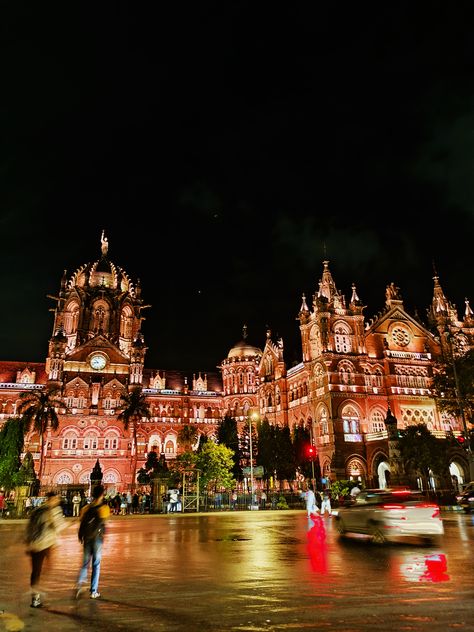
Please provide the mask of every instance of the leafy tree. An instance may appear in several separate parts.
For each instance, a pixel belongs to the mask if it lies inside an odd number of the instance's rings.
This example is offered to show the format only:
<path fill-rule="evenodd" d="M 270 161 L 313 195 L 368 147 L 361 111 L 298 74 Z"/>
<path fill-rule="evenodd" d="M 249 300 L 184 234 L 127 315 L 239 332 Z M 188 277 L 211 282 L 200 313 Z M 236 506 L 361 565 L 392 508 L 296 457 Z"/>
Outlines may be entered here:
<path fill-rule="evenodd" d="M 143 467 L 138 470 L 137 481 L 142 485 L 149 485 L 153 477 L 162 474 L 166 474 L 169 470 L 164 454 L 158 456 L 156 449 L 153 449 L 147 453 L 147 458 Z"/>
<path fill-rule="evenodd" d="M 434 375 L 431 388 L 439 409 L 454 417 L 460 418 L 464 415 L 466 422 L 474 423 L 474 349 L 470 349 L 466 354 L 446 358 L 446 362 L 436 364 L 434 370 Z"/>
<path fill-rule="evenodd" d="M 139 385 L 126 390 L 121 393 L 121 403 L 120 405 L 121 411 L 118 416 L 117 419 L 123 423 L 126 432 L 132 426 L 132 433 L 134 453 L 132 463 L 132 491 L 134 491 L 136 484 L 136 471 L 138 455 L 137 444 L 137 427 L 143 418 L 150 419 L 151 415 L 149 408 L 146 401 L 146 396 Z"/>
<path fill-rule="evenodd" d="M 424 488 L 429 489 L 430 470 L 435 475 L 441 477 L 445 483 L 449 478 L 449 456 L 445 441 L 437 439 L 428 429 L 424 423 L 408 426 L 406 429 L 399 431 L 399 445 L 400 457 L 406 472 L 413 472 L 422 478 Z"/>
<path fill-rule="evenodd" d="M 43 472 L 44 458 L 43 449 L 44 437 L 49 427 L 54 431 L 59 427 L 59 420 L 56 409 L 63 406 L 62 400 L 57 397 L 60 391 L 59 387 L 49 387 L 41 391 L 35 390 L 29 390 L 20 394 L 20 402 L 18 408 L 18 412 L 24 420 L 26 432 L 33 430 L 38 433 L 40 442 L 40 456 L 38 478 L 41 480 Z"/>
<path fill-rule="evenodd" d="M 22 418 L 10 418 L 5 421 L 0 431 L 0 487 L 4 487 L 8 491 L 14 488 L 17 483 L 17 477 L 21 464 L 21 454 L 23 450 L 26 425 L 26 420 Z"/>
<path fill-rule="evenodd" d="M 210 440 L 205 445 L 202 451 L 197 455 L 196 466 L 200 471 L 200 479 L 203 488 L 211 487 L 215 490 L 222 488 L 229 489 L 233 488 L 235 481 L 232 476 L 233 460 L 234 455 L 232 450 L 224 445 L 219 445 Z"/>
<path fill-rule="evenodd" d="M 232 469 L 233 475 L 235 479 L 242 479 L 242 473 L 241 460 L 242 456 L 239 444 L 239 439 L 237 423 L 233 417 L 226 415 L 219 423 L 217 430 L 217 442 L 222 445 L 224 445 L 231 449 L 234 453 L 234 465 Z"/>
<path fill-rule="evenodd" d="M 196 469 L 196 465 L 198 460 L 198 454 L 191 450 L 190 451 L 184 452 L 178 455 L 176 459 L 169 463 L 170 480 L 170 484 L 178 486 L 181 482 L 183 478 L 183 475 L 186 471 L 186 475 L 193 477 L 193 473 Z"/>

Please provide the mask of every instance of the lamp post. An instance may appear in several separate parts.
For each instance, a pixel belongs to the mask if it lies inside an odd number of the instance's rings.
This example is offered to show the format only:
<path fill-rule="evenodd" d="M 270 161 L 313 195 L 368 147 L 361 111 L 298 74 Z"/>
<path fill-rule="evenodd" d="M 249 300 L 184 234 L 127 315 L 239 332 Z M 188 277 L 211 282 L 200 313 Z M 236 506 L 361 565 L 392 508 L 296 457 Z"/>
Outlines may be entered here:
<path fill-rule="evenodd" d="M 249 435 L 250 461 L 250 502 L 250 508 L 253 509 L 254 507 L 254 487 L 253 464 L 253 453 L 252 424 L 252 420 L 258 420 L 258 413 L 252 412 L 249 416 L 249 425 L 250 431 Z"/>

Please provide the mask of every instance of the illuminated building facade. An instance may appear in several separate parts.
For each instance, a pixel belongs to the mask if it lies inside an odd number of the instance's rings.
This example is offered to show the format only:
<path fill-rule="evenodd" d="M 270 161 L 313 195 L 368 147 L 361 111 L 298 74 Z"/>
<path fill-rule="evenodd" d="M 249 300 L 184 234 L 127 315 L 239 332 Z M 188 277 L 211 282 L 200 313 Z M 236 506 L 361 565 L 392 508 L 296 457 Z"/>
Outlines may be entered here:
<path fill-rule="evenodd" d="M 64 405 L 59 411 L 59 428 L 45 437 L 43 453 L 44 467 L 43 486 L 87 484 L 94 464 L 99 460 L 105 486 L 121 491 L 131 486 L 132 464 L 136 450 L 138 471 L 152 447 L 172 460 L 180 452 L 179 432 L 185 423 L 196 427 L 199 434 L 214 437 L 219 420 L 228 415 L 236 418 L 242 430 L 251 409 L 274 424 L 303 425 L 310 429 L 316 443 L 322 476 L 330 480 L 355 477 L 374 487 L 388 485 L 391 467 L 386 422 L 388 409 L 396 417 L 399 428 L 422 422 L 439 438 L 449 431 L 462 432 L 459 422 L 440 413 L 429 391 L 434 361 L 445 350 L 447 331 L 460 346 L 474 347 L 474 315 L 467 301 L 461 321 L 435 276 L 432 305 L 429 310 L 430 329 L 406 312 L 398 287 L 387 285 L 384 308 L 374 319 L 367 321 L 354 285 L 349 304 L 336 287 L 327 261 L 323 262 L 322 277 L 309 307 L 304 294 L 298 315 L 301 334 L 301 363 L 288 368 L 285 362 L 283 339 L 273 340 L 270 330 L 262 350 L 247 343 L 246 332 L 220 364 L 220 373 L 185 375 L 180 372 L 145 368 L 146 347 L 141 330 L 142 313 L 148 306 L 142 300 L 140 284 L 134 284 L 123 269 L 108 260 L 108 241 L 102 234 L 100 258 L 77 269 L 69 279 L 65 271 L 55 301 L 53 332 L 45 363 L 0 362 L 0 421 L 15 416 L 22 391 L 58 385 Z M 130 429 L 126 432 L 118 418 L 121 391 L 127 386 L 141 386 L 153 417 L 138 424 L 136 446 Z M 461 482 L 469 479 L 467 455 L 460 447 L 451 454 L 451 471 Z M 40 441 L 34 431 L 27 436 L 26 446 L 38 464 Z"/>

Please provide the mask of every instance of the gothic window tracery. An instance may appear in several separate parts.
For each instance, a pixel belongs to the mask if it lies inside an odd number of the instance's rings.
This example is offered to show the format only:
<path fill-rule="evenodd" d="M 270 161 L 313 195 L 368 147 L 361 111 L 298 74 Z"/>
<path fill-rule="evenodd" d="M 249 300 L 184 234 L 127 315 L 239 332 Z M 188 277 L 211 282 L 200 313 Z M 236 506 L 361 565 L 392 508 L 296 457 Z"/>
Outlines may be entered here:
<path fill-rule="evenodd" d="M 83 449 L 89 450 L 96 450 L 98 445 L 98 438 L 96 434 L 91 432 L 87 432 L 84 437 L 83 440 Z"/>
<path fill-rule="evenodd" d="M 76 301 L 72 301 L 66 306 L 64 313 L 64 330 L 67 335 L 77 332 L 79 317 L 79 305 Z"/>
<path fill-rule="evenodd" d="M 348 362 L 341 362 L 338 366 L 339 377 L 340 379 L 340 383 L 346 385 L 351 385 L 355 383 L 355 372 L 354 368 L 352 364 Z"/>
<path fill-rule="evenodd" d="M 343 428 L 344 434 L 360 434 L 360 421 L 359 414 L 356 409 L 352 406 L 347 406 L 343 409 L 342 416 L 343 424 Z"/>
<path fill-rule="evenodd" d="M 380 410 L 376 410 L 372 412 L 370 419 L 369 432 L 376 433 L 385 431 L 385 424 L 384 420 L 385 418 L 383 414 Z"/>
<path fill-rule="evenodd" d="M 351 340 L 351 330 L 349 326 L 345 323 L 337 323 L 334 329 L 334 340 L 335 348 L 336 352 L 341 353 L 350 353 L 352 349 Z"/>
<path fill-rule="evenodd" d="M 62 444 L 62 448 L 65 450 L 75 450 L 77 447 L 77 435 L 72 431 L 67 431 L 64 436 L 63 439 Z"/>
<path fill-rule="evenodd" d="M 108 305 L 103 301 L 97 301 L 93 307 L 93 320 L 92 329 L 95 333 L 102 332 L 108 332 L 109 318 L 109 312 Z"/>

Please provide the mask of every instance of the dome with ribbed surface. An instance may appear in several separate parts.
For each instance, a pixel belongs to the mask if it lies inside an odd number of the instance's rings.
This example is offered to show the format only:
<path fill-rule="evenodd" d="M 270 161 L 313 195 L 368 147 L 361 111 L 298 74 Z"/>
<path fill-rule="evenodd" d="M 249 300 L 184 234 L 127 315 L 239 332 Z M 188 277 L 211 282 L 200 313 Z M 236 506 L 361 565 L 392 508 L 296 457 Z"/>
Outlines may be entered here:
<path fill-rule="evenodd" d="M 234 345 L 230 350 L 227 357 L 230 358 L 240 358 L 260 356 L 262 355 L 262 351 L 258 348 L 249 344 L 247 341 L 247 327 L 248 326 L 244 325 L 243 330 L 243 339 Z"/>

